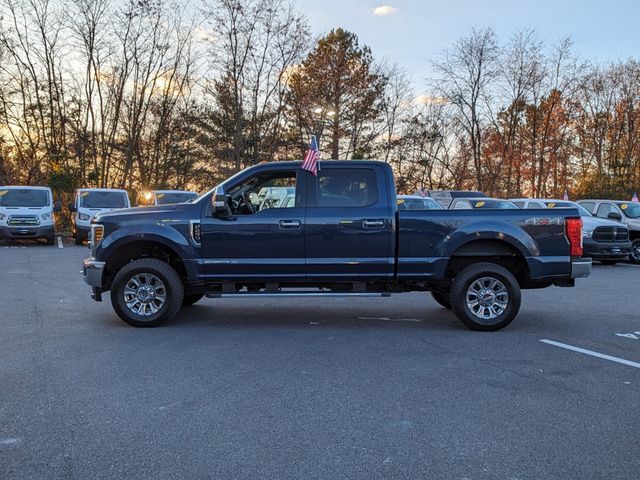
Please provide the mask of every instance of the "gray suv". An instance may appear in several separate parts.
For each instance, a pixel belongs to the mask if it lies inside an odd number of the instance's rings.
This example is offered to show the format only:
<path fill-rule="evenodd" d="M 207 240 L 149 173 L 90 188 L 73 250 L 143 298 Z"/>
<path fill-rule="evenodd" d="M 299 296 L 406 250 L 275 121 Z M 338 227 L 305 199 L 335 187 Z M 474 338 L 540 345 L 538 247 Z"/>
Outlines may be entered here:
<path fill-rule="evenodd" d="M 577 202 L 596 216 L 601 218 L 605 218 L 621 222 L 627 225 L 632 243 L 632 249 L 630 258 L 633 263 L 640 264 L 640 203 L 636 203 L 617 200 L 605 200 L 588 199 Z"/>

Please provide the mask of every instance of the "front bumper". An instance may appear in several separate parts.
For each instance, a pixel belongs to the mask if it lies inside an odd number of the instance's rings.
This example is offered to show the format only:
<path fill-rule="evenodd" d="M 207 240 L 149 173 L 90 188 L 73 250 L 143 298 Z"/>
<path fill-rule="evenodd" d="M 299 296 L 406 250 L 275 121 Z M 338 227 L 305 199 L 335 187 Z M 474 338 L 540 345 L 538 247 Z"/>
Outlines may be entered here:
<path fill-rule="evenodd" d="M 103 290 L 103 274 L 105 266 L 105 262 L 101 262 L 92 257 L 89 257 L 83 260 L 83 279 L 88 285 L 92 287 L 92 300 L 101 301 L 101 294 Z"/>
<path fill-rule="evenodd" d="M 597 242 L 590 239 L 585 239 L 583 242 L 583 246 L 584 256 L 599 259 L 618 259 L 622 260 L 628 258 L 631 252 L 631 242 Z"/>
<path fill-rule="evenodd" d="M 0 239 L 30 239 L 47 238 L 53 236 L 55 233 L 55 225 L 46 225 L 44 226 L 0 226 Z"/>
<path fill-rule="evenodd" d="M 571 279 L 580 278 L 584 278 L 590 276 L 592 267 L 592 263 L 591 259 L 587 259 L 583 258 L 583 259 L 572 260 L 571 265 Z"/>

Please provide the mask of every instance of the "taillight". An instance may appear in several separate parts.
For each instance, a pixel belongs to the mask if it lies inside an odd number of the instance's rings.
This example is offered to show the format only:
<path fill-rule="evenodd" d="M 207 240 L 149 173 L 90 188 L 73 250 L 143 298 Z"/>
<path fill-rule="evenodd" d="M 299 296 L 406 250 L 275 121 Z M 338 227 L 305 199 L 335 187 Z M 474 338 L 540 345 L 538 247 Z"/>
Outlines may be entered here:
<path fill-rule="evenodd" d="M 573 257 L 581 257 L 583 253 L 583 246 L 582 242 L 583 238 L 582 233 L 582 226 L 583 224 L 581 218 L 567 218 L 565 221 L 566 231 L 566 235 L 569 241 L 570 245 L 570 255 Z"/>

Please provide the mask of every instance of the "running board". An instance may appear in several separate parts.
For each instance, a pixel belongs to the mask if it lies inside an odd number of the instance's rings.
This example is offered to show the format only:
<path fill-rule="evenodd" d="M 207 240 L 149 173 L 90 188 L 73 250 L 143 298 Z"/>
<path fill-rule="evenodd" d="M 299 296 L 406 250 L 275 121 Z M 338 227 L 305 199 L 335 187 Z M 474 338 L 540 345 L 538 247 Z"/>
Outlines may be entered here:
<path fill-rule="evenodd" d="M 209 292 L 204 295 L 208 298 L 222 298 L 255 297 L 267 298 L 280 297 L 391 297 L 391 292 L 319 292 L 297 291 L 286 291 L 284 292 L 243 292 L 233 293 Z"/>

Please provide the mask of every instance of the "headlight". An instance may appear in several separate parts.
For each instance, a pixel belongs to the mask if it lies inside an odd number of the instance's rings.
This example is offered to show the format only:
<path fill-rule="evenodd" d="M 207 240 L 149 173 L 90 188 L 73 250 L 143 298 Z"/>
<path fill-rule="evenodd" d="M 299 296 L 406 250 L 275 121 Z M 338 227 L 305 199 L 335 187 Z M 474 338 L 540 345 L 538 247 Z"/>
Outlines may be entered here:
<path fill-rule="evenodd" d="M 41 219 L 44 220 L 48 220 L 52 218 L 52 214 L 50 213 L 45 213 L 41 215 Z"/>
<path fill-rule="evenodd" d="M 84 221 L 89 221 L 90 219 L 90 215 L 82 213 L 80 213 L 79 216 L 79 220 Z"/>
<path fill-rule="evenodd" d="M 593 233 L 593 229 L 583 229 L 583 238 L 588 239 L 592 238 Z"/>

